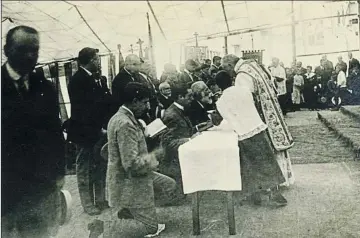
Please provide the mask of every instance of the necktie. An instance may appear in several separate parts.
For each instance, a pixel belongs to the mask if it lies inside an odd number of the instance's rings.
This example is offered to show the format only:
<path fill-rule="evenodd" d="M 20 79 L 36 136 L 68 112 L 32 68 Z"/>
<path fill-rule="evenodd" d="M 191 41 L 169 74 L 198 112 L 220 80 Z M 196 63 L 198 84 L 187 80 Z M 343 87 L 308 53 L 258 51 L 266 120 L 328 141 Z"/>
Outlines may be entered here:
<path fill-rule="evenodd" d="M 100 88 L 101 86 L 100 80 L 96 80 L 96 83 Z"/>
<path fill-rule="evenodd" d="M 16 81 L 18 87 L 18 91 L 21 97 L 24 97 L 22 98 L 26 97 L 28 91 L 25 84 L 25 77 L 21 77 L 20 79 Z"/>

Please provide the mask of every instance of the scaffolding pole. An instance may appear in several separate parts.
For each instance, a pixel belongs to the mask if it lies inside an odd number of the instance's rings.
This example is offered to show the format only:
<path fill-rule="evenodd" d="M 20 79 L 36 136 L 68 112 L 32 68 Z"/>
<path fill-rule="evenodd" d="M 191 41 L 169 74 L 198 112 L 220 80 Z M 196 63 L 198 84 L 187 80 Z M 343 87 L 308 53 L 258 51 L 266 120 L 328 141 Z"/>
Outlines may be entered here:
<path fill-rule="evenodd" d="M 294 4 L 294 0 L 292 0 L 291 3 L 291 12 L 292 24 L 291 29 L 292 27 L 292 56 L 293 62 L 296 62 L 296 34 L 295 30 L 296 26 L 295 19 Z"/>
<path fill-rule="evenodd" d="M 230 33 L 229 25 L 228 22 L 225 8 L 223 0 L 221 0 L 221 3 L 224 17 L 227 29 L 228 32 Z"/>
<path fill-rule="evenodd" d="M 228 43 L 227 36 L 225 36 L 224 39 L 224 54 L 227 55 L 228 53 Z"/>
<path fill-rule="evenodd" d="M 207 40 L 225 37 L 226 36 L 231 36 L 238 35 L 266 30 L 277 28 L 292 26 L 292 23 L 285 23 L 283 24 L 271 25 L 267 24 L 258 26 L 252 28 L 248 28 L 232 30 L 231 29 L 230 33 L 226 32 L 222 32 L 208 35 L 203 35 L 198 37 L 199 41 L 203 40 Z M 314 18 L 295 21 L 295 24 L 311 21 L 327 19 L 342 17 L 354 16 L 358 16 L 359 15 L 355 13 L 356 14 L 333 15 L 335 16 L 320 17 Z M 189 38 L 179 41 L 182 43 L 190 43 L 194 42 L 194 38 Z"/>
<path fill-rule="evenodd" d="M 359 45 L 359 50 L 360 48 L 360 0 L 356 1 L 358 2 L 358 31 Z"/>

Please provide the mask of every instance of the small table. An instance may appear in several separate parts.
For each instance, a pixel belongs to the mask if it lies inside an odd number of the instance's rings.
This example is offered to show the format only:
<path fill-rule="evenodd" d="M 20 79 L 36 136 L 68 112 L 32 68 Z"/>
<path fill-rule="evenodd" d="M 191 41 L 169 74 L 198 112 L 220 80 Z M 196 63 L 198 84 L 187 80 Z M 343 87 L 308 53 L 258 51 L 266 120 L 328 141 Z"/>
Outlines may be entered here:
<path fill-rule="evenodd" d="M 227 204 L 229 227 L 229 235 L 236 235 L 234 212 L 233 191 L 239 191 L 242 189 L 241 184 L 240 161 L 239 157 L 238 138 L 234 132 L 224 131 L 207 131 L 179 147 L 179 158 L 182 176 L 183 187 L 185 194 L 192 194 L 192 208 L 193 230 L 194 235 L 200 235 L 200 217 L 199 213 L 200 201 L 199 195 L 200 191 L 226 191 L 227 195 Z"/>
<path fill-rule="evenodd" d="M 193 229 L 193 234 L 196 235 L 200 235 L 200 216 L 199 211 L 200 203 L 199 192 L 196 192 L 192 194 L 192 209 Z M 233 192 L 231 191 L 227 191 L 227 206 L 229 231 L 229 235 L 236 235 L 235 219 L 234 212 Z"/>

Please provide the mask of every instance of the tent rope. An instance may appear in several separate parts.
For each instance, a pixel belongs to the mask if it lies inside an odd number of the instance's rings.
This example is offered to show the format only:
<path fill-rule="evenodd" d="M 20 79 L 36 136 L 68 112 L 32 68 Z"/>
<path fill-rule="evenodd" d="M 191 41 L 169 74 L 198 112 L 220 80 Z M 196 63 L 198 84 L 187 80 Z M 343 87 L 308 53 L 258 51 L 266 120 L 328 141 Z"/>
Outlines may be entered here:
<path fill-rule="evenodd" d="M 165 40 L 167 40 L 167 39 L 163 30 L 158 20 L 152 7 L 149 1 L 150 0 L 147 0 L 147 3 L 149 7 L 156 22 Z"/>
<path fill-rule="evenodd" d="M 63 1 L 71 5 L 75 8 L 79 15 L 82 19 L 84 22 L 95 36 L 102 44 L 110 53 L 111 51 L 101 39 L 97 34 L 92 28 L 86 20 L 78 8 L 77 5 L 72 4 L 67 1 Z"/>

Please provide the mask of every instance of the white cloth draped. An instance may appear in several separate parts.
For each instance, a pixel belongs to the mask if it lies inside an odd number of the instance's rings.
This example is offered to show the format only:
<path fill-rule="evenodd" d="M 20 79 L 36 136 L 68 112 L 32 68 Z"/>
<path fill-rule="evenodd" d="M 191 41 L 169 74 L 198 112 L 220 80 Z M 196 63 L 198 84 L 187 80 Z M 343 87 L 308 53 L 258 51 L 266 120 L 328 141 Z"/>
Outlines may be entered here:
<path fill-rule="evenodd" d="M 220 98 L 217 102 L 217 108 L 219 112 L 224 119 L 222 123 L 227 123 L 238 135 L 238 139 L 241 141 L 249 138 L 267 129 L 267 127 L 261 119 L 256 108 L 254 103 L 253 98 L 251 91 L 251 85 L 247 81 L 248 85 L 238 86 L 234 86 L 230 87 L 225 90 Z M 247 80 L 244 80 L 245 85 Z"/>

